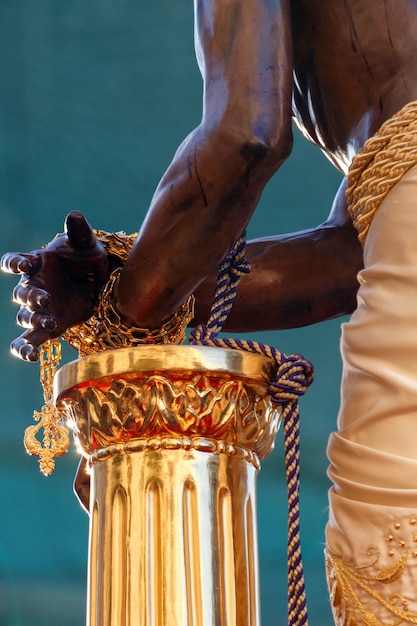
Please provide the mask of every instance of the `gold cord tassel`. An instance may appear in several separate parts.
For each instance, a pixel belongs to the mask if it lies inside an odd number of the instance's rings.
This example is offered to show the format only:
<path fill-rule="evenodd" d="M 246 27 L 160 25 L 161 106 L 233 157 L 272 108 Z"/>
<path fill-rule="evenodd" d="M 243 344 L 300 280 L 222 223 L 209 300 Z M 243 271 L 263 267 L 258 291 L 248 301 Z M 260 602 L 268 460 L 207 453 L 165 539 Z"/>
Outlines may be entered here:
<path fill-rule="evenodd" d="M 32 455 L 38 455 L 40 468 L 44 475 L 50 475 L 55 469 L 55 457 L 65 455 L 69 449 L 70 441 L 68 429 L 63 424 L 63 418 L 54 405 L 53 396 L 53 382 L 61 357 L 61 347 L 58 339 L 54 339 L 44 343 L 41 348 L 40 357 L 40 379 L 43 389 L 45 403 L 40 411 L 34 411 L 33 417 L 39 424 L 30 426 L 25 430 L 24 442 L 27 452 Z M 35 437 L 43 429 L 42 443 Z"/>

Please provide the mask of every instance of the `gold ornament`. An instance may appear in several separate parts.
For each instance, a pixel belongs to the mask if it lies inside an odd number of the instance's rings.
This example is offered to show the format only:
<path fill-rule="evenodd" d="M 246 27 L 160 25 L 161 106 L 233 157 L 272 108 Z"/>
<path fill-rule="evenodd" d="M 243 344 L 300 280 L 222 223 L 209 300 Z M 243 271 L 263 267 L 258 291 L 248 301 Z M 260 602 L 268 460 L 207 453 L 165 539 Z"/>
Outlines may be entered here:
<path fill-rule="evenodd" d="M 24 442 L 27 452 L 32 455 L 38 455 L 40 468 L 45 475 L 50 475 L 55 467 L 55 457 L 65 455 L 69 448 L 70 442 L 68 430 L 63 423 L 63 418 L 59 410 L 55 407 L 53 397 L 53 381 L 61 356 L 61 349 L 58 338 L 45 342 L 42 346 L 40 354 L 40 378 L 43 389 L 45 403 L 40 411 L 34 411 L 34 418 L 39 424 L 30 426 L 25 430 Z M 35 437 L 43 429 L 42 443 Z"/>
<path fill-rule="evenodd" d="M 372 562 L 362 566 L 356 566 L 346 562 L 328 549 L 325 552 L 327 580 L 334 619 L 336 626 L 397 626 L 404 624 L 417 624 L 417 613 L 409 609 L 407 599 L 400 594 L 390 590 L 388 586 L 399 580 L 410 566 L 408 562 L 408 555 L 405 551 L 398 560 L 387 567 L 378 568 L 378 563 L 381 557 L 376 547 L 372 546 L 368 549 L 368 553 L 372 558 Z M 378 609 L 377 613 L 372 610 L 367 609 L 362 600 L 363 597 L 371 600 Z M 368 572 L 371 567 L 377 567 L 375 575 Z M 381 614 L 385 614 L 382 620 Z"/>

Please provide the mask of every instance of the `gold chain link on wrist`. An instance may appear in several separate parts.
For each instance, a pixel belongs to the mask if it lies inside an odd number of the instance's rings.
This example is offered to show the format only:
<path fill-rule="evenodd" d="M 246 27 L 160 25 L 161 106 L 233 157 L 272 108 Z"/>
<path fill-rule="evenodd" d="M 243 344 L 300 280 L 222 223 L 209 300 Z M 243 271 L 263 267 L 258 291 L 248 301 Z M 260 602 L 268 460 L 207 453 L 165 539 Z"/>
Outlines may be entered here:
<path fill-rule="evenodd" d="M 115 233 L 109 233 L 97 230 L 93 232 L 103 244 L 109 254 L 122 263 L 112 273 L 108 282 L 104 287 L 100 295 L 99 303 L 93 315 L 85 322 L 67 329 L 63 337 L 72 347 L 78 351 L 80 357 L 106 350 L 145 344 L 179 344 L 185 340 L 185 330 L 194 315 L 194 296 L 190 296 L 182 306 L 174 313 L 172 317 L 157 329 L 149 329 L 136 327 L 124 320 L 114 304 L 113 294 L 123 267 L 137 235 L 127 235 L 122 231 Z"/>
<path fill-rule="evenodd" d="M 94 315 L 86 322 L 70 329 L 64 335 L 65 340 L 83 356 L 106 350 L 148 344 L 181 344 L 185 339 L 185 330 L 194 315 L 194 305 L 195 299 L 192 294 L 168 320 L 157 329 L 148 329 L 135 326 L 125 322 L 113 303 L 113 293 L 119 279 L 122 267 L 118 267 L 112 274 L 108 282 L 102 290 L 99 304 Z"/>
<path fill-rule="evenodd" d="M 118 259 L 123 263 L 126 261 L 136 239 L 138 233 L 132 233 L 128 235 L 125 231 L 121 231 L 110 233 L 105 231 L 93 229 L 93 233 L 104 246 L 108 254 Z"/>

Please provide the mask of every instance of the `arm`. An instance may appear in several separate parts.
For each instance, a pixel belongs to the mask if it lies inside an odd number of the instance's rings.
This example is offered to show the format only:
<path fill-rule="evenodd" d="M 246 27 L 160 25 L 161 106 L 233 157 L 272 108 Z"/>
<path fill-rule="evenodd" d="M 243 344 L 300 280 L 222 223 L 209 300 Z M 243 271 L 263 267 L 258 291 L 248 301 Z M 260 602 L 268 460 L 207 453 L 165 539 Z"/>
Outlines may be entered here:
<path fill-rule="evenodd" d="M 117 305 L 124 316 L 140 326 L 158 327 L 217 266 L 246 226 L 266 183 L 290 152 L 292 139 L 291 128 L 292 58 L 289 0 L 195 0 L 196 53 L 204 81 L 203 115 L 201 123 L 179 149 L 156 191 L 146 219 L 120 279 Z M 80 321 L 80 309 L 71 305 L 77 301 L 78 279 L 72 275 L 68 254 L 55 251 L 52 243 L 34 255 L 7 255 L 3 258 L 2 269 L 23 275 L 14 298 L 21 306 L 17 322 L 28 329 L 12 343 L 12 352 L 24 359 L 37 360 L 37 347 L 44 341 Z M 82 284 L 83 299 L 87 299 L 90 313 L 98 290 L 88 291 L 88 284 Z M 108 278 L 108 272 L 100 272 L 99 280 L 93 279 L 96 287 Z"/>
<path fill-rule="evenodd" d="M 226 329 L 238 332 L 286 328 L 307 325 L 351 312 L 356 307 L 357 273 L 362 267 L 362 249 L 346 211 L 345 186 L 343 182 L 335 199 L 329 218 L 315 229 L 248 242 L 247 255 L 252 264 L 252 272 L 242 278 L 235 303 L 227 321 Z M 52 336 L 59 336 L 67 326 L 69 312 L 73 324 L 78 321 L 92 313 L 99 289 L 107 277 L 111 267 L 103 249 L 99 247 L 82 215 L 73 213 L 67 219 L 68 234 L 54 240 L 45 249 L 29 254 L 6 254 L 2 260 L 2 269 L 24 274 L 14 293 L 16 299 L 22 306 L 18 315 L 20 323 L 29 328 L 11 344 L 13 352 L 26 360 L 36 360 L 38 356 L 36 347 Z M 206 322 L 213 299 L 217 276 L 217 270 L 196 289 L 196 311 L 195 324 Z M 63 301 L 66 316 L 54 327 L 55 321 L 61 318 L 56 312 Z"/>
<path fill-rule="evenodd" d="M 242 277 L 233 307 L 226 323 L 225 331 L 245 332 L 291 328 L 308 325 L 352 312 L 356 306 L 356 293 L 358 288 L 357 273 L 363 266 L 362 249 L 346 209 L 345 186 L 343 182 L 335 198 L 330 215 L 324 223 L 314 229 L 248 242 L 245 255 L 251 260 L 251 273 Z M 216 280 L 214 275 L 202 284 L 196 293 L 196 324 L 206 322 L 213 297 Z"/>
<path fill-rule="evenodd" d="M 154 327 L 169 316 L 204 279 L 213 272 L 244 229 L 256 206 L 264 186 L 291 150 L 292 50 L 288 0 L 195 0 L 196 52 L 204 82 L 203 118 L 200 124 L 183 143 L 157 189 L 147 216 L 121 276 L 116 299 L 118 308 L 125 317 L 138 325 Z"/>

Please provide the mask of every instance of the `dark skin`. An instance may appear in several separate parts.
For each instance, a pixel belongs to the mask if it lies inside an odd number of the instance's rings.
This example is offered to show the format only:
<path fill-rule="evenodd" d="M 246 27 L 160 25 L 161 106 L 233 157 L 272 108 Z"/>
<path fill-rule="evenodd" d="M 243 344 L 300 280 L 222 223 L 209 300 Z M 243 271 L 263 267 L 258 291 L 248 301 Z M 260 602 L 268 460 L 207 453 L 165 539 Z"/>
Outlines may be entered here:
<path fill-rule="evenodd" d="M 292 151 L 292 114 L 304 134 L 323 150 L 336 167 L 345 175 L 354 155 L 377 129 L 405 104 L 417 98 L 417 66 L 415 58 L 417 23 L 417 0 L 296 0 L 200 0 L 196 1 L 197 57 L 205 85 L 202 122 L 181 145 L 158 187 L 135 244 L 123 269 L 114 301 L 126 320 L 142 327 L 158 328 L 193 291 L 198 298 L 195 323 L 206 320 L 218 265 L 246 226 L 266 184 Z M 228 328 L 237 331 L 266 330 L 306 325 L 353 311 L 357 286 L 356 275 L 362 264 L 362 252 L 347 214 L 342 184 L 327 221 L 313 230 L 249 242 L 246 255 L 252 260 L 252 273 L 241 280 L 239 293 L 228 322 Z M 27 329 L 12 344 L 13 353 L 26 360 L 37 361 L 39 345 L 90 314 L 111 268 L 80 213 L 71 215 L 67 220 L 68 235 L 31 255 L 9 253 L 2 258 L 3 269 L 23 276 L 13 295 L 21 307 L 17 321 Z M 80 277 L 79 264 L 81 250 L 85 274 Z M 65 297 L 65 312 L 59 309 L 60 298 Z M 87 303 L 80 312 L 80 293 Z"/>

